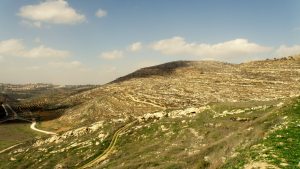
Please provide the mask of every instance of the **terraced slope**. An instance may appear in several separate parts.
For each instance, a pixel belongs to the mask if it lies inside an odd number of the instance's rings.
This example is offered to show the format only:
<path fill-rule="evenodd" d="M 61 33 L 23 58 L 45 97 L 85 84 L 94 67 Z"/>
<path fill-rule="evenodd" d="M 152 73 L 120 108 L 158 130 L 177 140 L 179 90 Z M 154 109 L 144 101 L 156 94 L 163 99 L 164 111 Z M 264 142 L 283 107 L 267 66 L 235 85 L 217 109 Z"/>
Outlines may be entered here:
<path fill-rule="evenodd" d="M 203 61 L 195 62 L 185 61 L 173 62 L 157 66 L 141 69 L 127 76 L 118 79 L 114 82 L 69 98 L 64 101 L 66 103 L 84 101 L 81 105 L 73 108 L 67 111 L 67 115 L 60 118 L 65 124 L 71 121 L 72 125 L 80 119 L 80 123 L 113 118 L 127 118 L 132 115 L 134 116 L 166 109 L 178 109 L 190 106 L 202 106 L 211 103 L 249 101 L 269 101 L 279 99 L 294 97 L 300 94 L 300 87 L 299 83 L 300 79 L 300 60 L 290 59 L 285 60 L 276 60 L 258 61 L 241 64 L 232 64 L 210 61 Z"/>
<path fill-rule="evenodd" d="M 258 166 L 281 168 L 288 167 L 292 168 L 297 166 L 298 151 L 291 148 L 299 146 L 297 132 L 300 89 L 300 60 L 293 58 L 284 58 L 275 60 L 258 61 L 240 64 L 232 64 L 208 61 L 193 62 L 187 61 L 173 62 L 143 69 L 110 83 L 88 91 L 59 100 L 61 105 L 74 105 L 65 109 L 64 114 L 57 119 L 40 123 L 39 128 L 50 131 L 54 128 L 59 135 L 49 136 L 42 136 L 31 140 L 4 153 L 0 154 L 0 168 L 111 168 L 218 168 L 252 168 Z M 137 121 L 124 131 L 122 127 L 133 121 Z"/>

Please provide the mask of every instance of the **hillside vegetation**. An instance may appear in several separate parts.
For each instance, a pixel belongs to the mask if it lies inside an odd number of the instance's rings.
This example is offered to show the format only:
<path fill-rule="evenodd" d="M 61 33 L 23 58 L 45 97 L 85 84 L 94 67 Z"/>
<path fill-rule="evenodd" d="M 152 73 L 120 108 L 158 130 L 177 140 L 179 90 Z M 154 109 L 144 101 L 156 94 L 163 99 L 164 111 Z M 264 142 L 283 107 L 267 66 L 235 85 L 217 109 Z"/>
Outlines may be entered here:
<path fill-rule="evenodd" d="M 0 154 L 0 168 L 117 168 L 211 168 L 294 168 L 299 167 L 300 155 L 300 122 L 300 60 L 295 57 L 274 60 L 256 61 L 239 64 L 233 64 L 211 61 L 178 61 L 141 69 L 105 85 L 65 97 L 57 97 L 54 101 L 46 95 L 42 97 L 49 100 L 48 107 L 63 107 L 61 115 L 57 118 L 38 123 L 40 128 L 59 133 L 51 136 L 43 135 L 26 140 L 22 144 Z M 33 112 L 38 114 L 41 110 Z M 30 100 L 26 104 L 34 101 Z"/>

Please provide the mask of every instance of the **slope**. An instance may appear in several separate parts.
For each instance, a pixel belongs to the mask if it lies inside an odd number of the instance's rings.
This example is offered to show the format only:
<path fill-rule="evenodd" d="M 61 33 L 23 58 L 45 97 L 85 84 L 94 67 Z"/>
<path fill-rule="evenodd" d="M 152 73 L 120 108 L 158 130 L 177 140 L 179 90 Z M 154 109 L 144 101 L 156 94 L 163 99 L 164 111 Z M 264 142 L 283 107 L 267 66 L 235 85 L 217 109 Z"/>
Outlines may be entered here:
<path fill-rule="evenodd" d="M 91 90 L 80 93 L 61 100 L 61 105 L 75 105 L 66 109 L 63 115 L 57 119 L 41 124 L 45 127 L 53 125 L 59 128 L 64 127 L 58 135 L 40 137 L 24 143 L 21 147 L 16 147 L 0 156 L 0 167 L 5 168 L 78 168 L 87 164 L 93 164 L 91 168 L 218 168 L 222 167 L 231 168 L 236 165 L 242 167 L 256 161 L 276 166 L 280 164 L 262 159 L 252 159 L 245 155 L 247 148 L 260 142 L 272 134 L 270 130 L 290 119 L 287 107 L 293 107 L 300 92 L 300 61 L 292 57 L 274 60 L 257 61 L 239 64 L 232 64 L 210 61 L 201 61 L 197 62 L 185 61 L 174 62 L 143 69 L 110 83 Z M 101 155 L 113 143 L 114 147 L 106 157 L 102 160 Z M 138 121 L 127 130 L 120 130 L 131 121 Z M 287 164 L 294 167 L 294 162 Z M 97 161 L 100 157 L 102 161 Z M 116 141 L 116 132 L 118 137 Z M 244 161 L 239 163 L 240 159 Z"/>

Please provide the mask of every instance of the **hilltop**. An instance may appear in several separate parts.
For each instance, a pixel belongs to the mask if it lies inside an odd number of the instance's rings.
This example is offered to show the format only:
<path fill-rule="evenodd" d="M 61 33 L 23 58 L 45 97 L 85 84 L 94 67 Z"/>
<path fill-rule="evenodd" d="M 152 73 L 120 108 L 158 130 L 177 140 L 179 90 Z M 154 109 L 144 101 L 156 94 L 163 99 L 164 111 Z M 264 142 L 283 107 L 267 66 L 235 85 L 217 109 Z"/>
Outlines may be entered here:
<path fill-rule="evenodd" d="M 285 135 L 283 129 L 290 129 L 297 134 L 298 130 L 295 126 L 300 117 L 296 110 L 299 110 L 300 82 L 300 61 L 296 56 L 272 60 L 255 61 L 238 64 L 233 64 L 214 61 L 177 61 L 140 69 L 128 75 L 119 78 L 107 84 L 88 90 L 71 94 L 66 97 L 61 96 L 52 101 L 46 94 L 42 96 L 48 107 L 57 107 L 63 113 L 56 119 L 41 122 L 37 125 L 43 129 L 55 132 L 59 135 L 37 137 L 0 155 L 1 162 L 0 166 L 4 168 L 20 167 L 45 168 L 76 168 L 90 164 L 94 168 L 233 168 L 254 167 L 258 165 L 273 167 L 294 167 L 298 165 L 280 149 L 273 148 L 282 141 L 273 136 L 277 131 L 283 138 L 290 139 L 290 144 L 296 144 L 300 137 Z M 99 156 L 112 143 L 112 148 L 103 158 Z M 26 101 L 26 105 L 36 101 L 38 97 L 32 100 Z M 47 110 L 38 110 L 33 113 L 38 113 Z M 286 145 L 282 142 L 282 146 L 290 147 L 292 145 Z M 102 160 L 94 162 L 97 157 Z M 128 127 L 123 128 L 127 123 Z"/>
<path fill-rule="evenodd" d="M 99 119 L 108 116 L 112 116 L 121 118 L 132 115 L 141 115 L 146 113 L 158 111 L 162 109 L 173 109 L 184 108 L 190 106 L 202 106 L 210 103 L 229 102 L 258 101 L 267 101 L 285 98 L 296 97 L 299 93 L 299 61 L 293 59 L 274 60 L 257 61 L 239 64 L 233 64 L 211 61 L 178 61 L 141 69 L 126 76 L 120 78 L 108 84 L 92 90 L 68 98 L 65 102 L 83 102 L 80 107 L 74 108 L 68 118 L 72 118 L 71 116 L 82 117 L 94 117 L 91 120 Z M 85 111 L 79 110 L 84 109 Z"/>

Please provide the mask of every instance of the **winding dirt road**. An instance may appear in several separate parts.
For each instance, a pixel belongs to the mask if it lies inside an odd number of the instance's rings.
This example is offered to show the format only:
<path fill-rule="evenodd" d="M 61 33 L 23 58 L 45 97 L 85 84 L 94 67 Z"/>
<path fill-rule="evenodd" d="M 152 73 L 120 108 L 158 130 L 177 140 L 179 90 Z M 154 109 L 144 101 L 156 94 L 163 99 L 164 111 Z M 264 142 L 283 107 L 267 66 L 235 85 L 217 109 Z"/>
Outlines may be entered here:
<path fill-rule="evenodd" d="M 52 135 L 56 135 L 57 133 L 47 131 L 39 129 L 36 128 L 36 121 L 33 121 L 30 127 L 32 130 L 46 134 Z"/>
<path fill-rule="evenodd" d="M 108 147 L 105 151 L 93 160 L 86 164 L 79 168 L 82 169 L 90 168 L 104 160 L 110 155 L 119 137 L 121 133 L 127 130 L 132 125 L 137 122 L 136 120 L 134 121 L 129 123 L 124 126 L 115 132 L 115 134 L 114 134 L 109 146 Z"/>
<path fill-rule="evenodd" d="M 79 168 L 82 169 L 91 168 L 95 165 L 106 159 L 111 153 L 121 133 L 125 131 L 132 125 L 137 122 L 136 120 L 130 123 L 129 123 L 115 132 L 109 146 L 108 147 L 105 151 L 93 160 L 86 164 Z M 142 101 L 133 97 L 132 95 L 128 94 L 129 98 L 133 101 L 139 103 L 147 104 L 152 106 L 160 108 L 164 110 L 167 108 L 150 102 Z"/>

